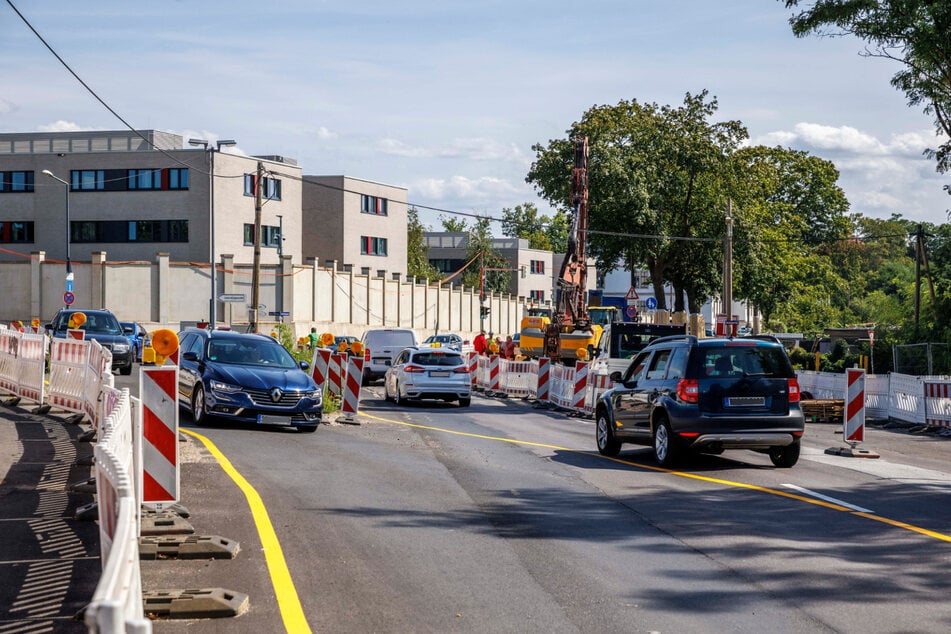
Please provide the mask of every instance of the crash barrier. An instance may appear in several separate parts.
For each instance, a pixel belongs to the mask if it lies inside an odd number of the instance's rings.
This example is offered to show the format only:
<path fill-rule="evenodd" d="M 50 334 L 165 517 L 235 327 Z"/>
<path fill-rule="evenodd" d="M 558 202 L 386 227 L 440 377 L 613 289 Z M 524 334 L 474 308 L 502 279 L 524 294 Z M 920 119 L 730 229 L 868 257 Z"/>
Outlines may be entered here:
<path fill-rule="evenodd" d="M 574 395 L 575 368 L 566 366 L 559 364 L 553 364 L 551 372 L 551 384 L 550 403 L 561 408 L 570 409 Z"/>
<path fill-rule="evenodd" d="M 152 632 L 151 623 L 144 614 L 139 553 L 139 501 L 134 483 L 132 406 L 128 390 L 124 390 L 115 397 L 115 405 L 102 421 L 99 441 L 94 450 L 102 564 L 102 573 L 90 603 L 84 612 L 84 621 L 91 632 L 116 633 L 123 632 L 144 634 Z"/>
<path fill-rule="evenodd" d="M 45 395 L 45 363 L 48 339 L 41 334 L 23 333 L 13 329 L 0 330 L 0 388 L 22 398 L 42 405 Z"/>
<path fill-rule="evenodd" d="M 359 408 L 359 402 L 361 390 L 364 365 L 364 359 L 357 356 L 350 357 L 346 367 L 345 388 L 343 396 L 341 409 L 342 413 L 340 420 L 344 422 L 354 422 L 354 418 Z"/>
<path fill-rule="evenodd" d="M 526 397 L 532 395 L 536 392 L 536 386 L 538 377 L 537 362 L 527 361 L 513 361 L 501 358 L 500 362 L 498 391 L 508 396 L 519 397 Z"/>

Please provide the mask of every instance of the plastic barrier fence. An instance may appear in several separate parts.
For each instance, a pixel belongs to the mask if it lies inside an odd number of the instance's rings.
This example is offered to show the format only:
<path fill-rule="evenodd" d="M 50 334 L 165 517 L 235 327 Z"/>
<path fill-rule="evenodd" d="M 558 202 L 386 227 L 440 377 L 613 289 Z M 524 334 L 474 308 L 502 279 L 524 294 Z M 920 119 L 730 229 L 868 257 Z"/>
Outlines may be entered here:
<path fill-rule="evenodd" d="M 18 396 L 39 403 L 43 403 L 45 394 L 45 365 L 48 340 L 43 334 L 21 334 L 17 355 L 17 360 L 19 368 L 18 377 Z"/>
<path fill-rule="evenodd" d="M 537 383 L 537 364 L 530 361 L 513 361 L 502 359 L 500 363 L 500 371 L 499 390 L 509 396 L 517 396 L 526 397 L 535 394 Z"/>
<path fill-rule="evenodd" d="M 51 350 L 49 388 L 49 404 L 55 407 L 79 413 L 85 413 L 85 404 L 84 380 L 89 352 L 90 342 L 77 340 L 61 339 L 53 339 Z"/>
<path fill-rule="evenodd" d="M 551 369 L 551 383 L 550 402 L 555 405 L 562 408 L 570 409 L 574 395 L 575 373 L 575 369 L 559 364 L 552 364 Z"/>
<path fill-rule="evenodd" d="M 488 357 L 479 355 L 477 359 L 476 376 L 474 383 L 474 387 L 479 390 L 486 390 L 489 384 L 489 361 Z"/>
<path fill-rule="evenodd" d="M 615 385 L 608 375 L 601 373 L 599 374 L 589 375 L 588 380 L 584 408 L 583 410 L 585 414 L 593 416 L 596 408 L 597 401 L 601 394 Z"/>
<path fill-rule="evenodd" d="M 101 421 L 100 417 L 99 396 L 104 379 L 107 375 L 111 378 L 112 356 L 111 351 L 104 348 L 96 341 L 89 341 L 87 365 L 83 381 L 84 413 L 92 421 L 94 428 L 98 428 Z"/>
<path fill-rule="evenodd" d="M 17 353 L 19 342 L 19 332 L 5 328 L 0 331 L 0 389 L 11 394 L 16 394 L 18 390 L 19 374 L 19 365 L 17 361 Z"/>
<path fill-rule="evenodd" d="M 930 379 L 922 382 L 925 405 L 925 423 L 930 426 L 951 427 L 951 381 Z"/>

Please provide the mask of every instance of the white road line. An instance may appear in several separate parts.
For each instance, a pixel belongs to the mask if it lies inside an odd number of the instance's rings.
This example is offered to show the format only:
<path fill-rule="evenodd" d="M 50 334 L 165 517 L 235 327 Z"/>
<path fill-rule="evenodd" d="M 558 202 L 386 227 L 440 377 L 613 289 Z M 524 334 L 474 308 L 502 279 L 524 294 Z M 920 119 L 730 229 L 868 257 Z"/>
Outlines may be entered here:
<path fill-rule="evenodd" d="M 784 484 L 781 486 L 791 489 L 809 496 L 842 506 L 860 512 L 872 514 L 876 514 L 872 510 L 857 506 L 832 497 L 828 496 L 791 484 Z"/>

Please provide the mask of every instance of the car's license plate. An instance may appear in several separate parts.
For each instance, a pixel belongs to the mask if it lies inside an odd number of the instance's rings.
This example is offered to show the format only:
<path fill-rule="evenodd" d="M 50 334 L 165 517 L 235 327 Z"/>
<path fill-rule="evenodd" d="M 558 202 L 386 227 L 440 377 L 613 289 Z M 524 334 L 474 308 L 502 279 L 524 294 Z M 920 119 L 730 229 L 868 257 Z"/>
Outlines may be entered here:
<path fill-rule="evenodd" d="M 258 416 L 258 424 L 278 424 L 285 425 L 290 424 L 291 420 L 291 416 L 284 416 L 262 414 Z"/>
<path fill-rule="evenodd" d="M 765 405 L 765 397 L 729 397 L 724 399 L 725 405 L 727 407 L 761 407 Z"/>
<path fill-rule="evenodd" d="M 450 372 L 446 371 L 431 371 L 430 374 L 431 377 L 448 377 L 450 376 Z"/>

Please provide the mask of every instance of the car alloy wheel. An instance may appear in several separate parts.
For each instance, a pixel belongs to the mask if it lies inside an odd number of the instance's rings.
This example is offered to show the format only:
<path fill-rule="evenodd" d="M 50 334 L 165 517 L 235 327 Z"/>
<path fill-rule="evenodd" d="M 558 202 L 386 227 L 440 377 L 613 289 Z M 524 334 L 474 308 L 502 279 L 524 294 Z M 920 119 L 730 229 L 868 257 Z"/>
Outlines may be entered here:
<path fill-rule="evenodd" d="M 205 410 L 205 400 L 203 387 L 200 385 L 196 387 L 192 397 L 192 414 L 193 422 L 197 425 L 201 425 L 205 423 L 208 417 Z"/>
<path fill-rule="evenodd" d="M 600 454 L 607 456 L 617 456 L 620 451 L 621 444 L 614 436 L 611 424 L 606 414 L 603 410 L 599 412 L 596 425 L 596 434 L 597 446 Z"/>

